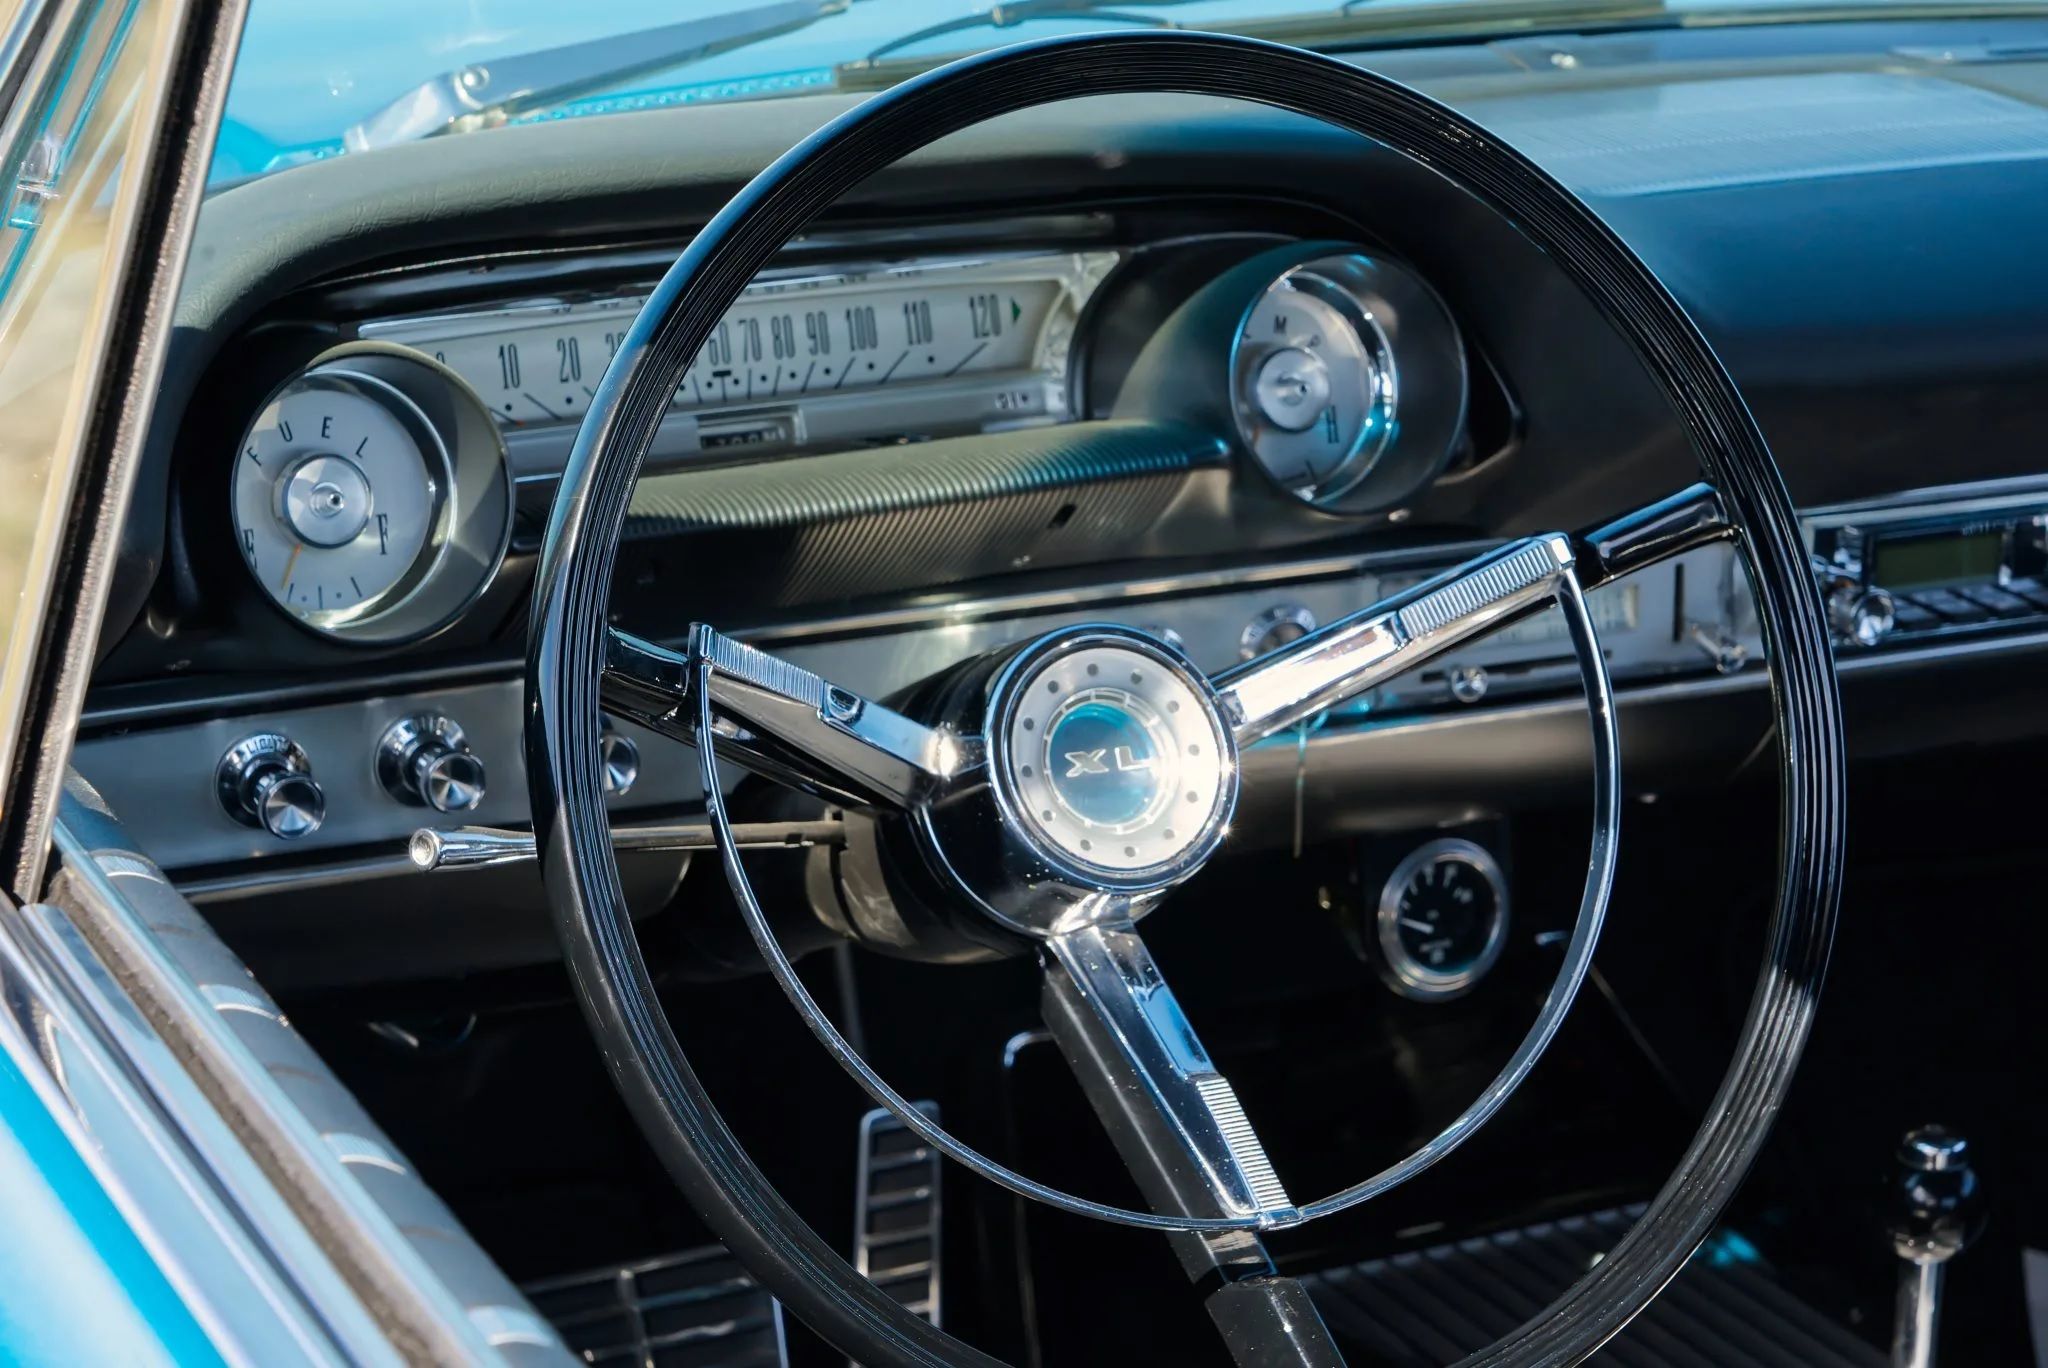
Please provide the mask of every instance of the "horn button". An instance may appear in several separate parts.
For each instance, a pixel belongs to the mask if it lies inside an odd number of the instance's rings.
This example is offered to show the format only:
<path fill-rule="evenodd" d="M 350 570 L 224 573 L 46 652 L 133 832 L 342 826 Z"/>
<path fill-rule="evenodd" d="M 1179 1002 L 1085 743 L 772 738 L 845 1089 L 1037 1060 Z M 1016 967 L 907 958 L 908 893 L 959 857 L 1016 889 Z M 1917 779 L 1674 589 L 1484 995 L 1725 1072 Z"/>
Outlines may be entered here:
<path fill-rule="evenodd" d="M 991 722 L 991 778 L 1006 815 L 1057 869 L 1084 885 L 1130 891 L 1175 882 L 1213 849 L 1234 804 L 1237 778 L 1234 749 L 1204 680 L 1167 650 L 1138 635 L 1103 631 L 1080 638 L 1053 638 L 1024 653 L 996 684 Z"/>

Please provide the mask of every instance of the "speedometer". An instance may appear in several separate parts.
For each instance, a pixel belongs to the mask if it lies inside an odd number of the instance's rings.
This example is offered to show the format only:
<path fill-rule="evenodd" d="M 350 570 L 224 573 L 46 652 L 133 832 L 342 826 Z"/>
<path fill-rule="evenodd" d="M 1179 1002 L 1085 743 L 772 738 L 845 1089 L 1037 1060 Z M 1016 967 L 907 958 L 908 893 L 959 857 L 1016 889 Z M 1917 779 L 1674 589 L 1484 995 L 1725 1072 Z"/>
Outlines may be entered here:
<path fill-rule="evenodd" d="M 846 435 L 861 438 L 901 434 L 869 429 L 908 416 L 874 408 L 880 390 L 918 387 L 930 423 L 964 429 L 1066 416 L 1066 358 L 1080 308 L 1118 258 L 1112 252 L 1083 252 L 952 259 L 822 270 L 786 269 L 753 282 L 707 337 L 671 403 L 676 412 L 707 418 L 722 409 L 795 413 L 780 442 L 833 440 L 841 423 L 818 424 L 820 414 L 868 407 Z M 470 382 L 500 424 L 509 428 L 567 426 L 588 410 L 601 377 L 646 298 L 640 291 L 605 297 L 536 300 L 494 310 L 367 323 L 361 335 L 406 344 L 449 366 Z"/>

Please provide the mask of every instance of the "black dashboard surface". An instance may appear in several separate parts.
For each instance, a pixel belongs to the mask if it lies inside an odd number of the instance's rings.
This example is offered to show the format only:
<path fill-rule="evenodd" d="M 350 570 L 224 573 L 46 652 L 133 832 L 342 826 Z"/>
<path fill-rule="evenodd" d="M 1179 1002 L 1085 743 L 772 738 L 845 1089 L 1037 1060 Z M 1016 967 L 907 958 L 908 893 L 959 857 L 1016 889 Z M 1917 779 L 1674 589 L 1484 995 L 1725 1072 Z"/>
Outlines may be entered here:
<path fill-rule="evenodd" d="M 2018 19 L 1647 31 L 1357 54 L 1353 57 L 1461 107 L 1523 148 L 1587 197 L 1686 303 L 1750 395 L 1801 505 L 2038 470 L 2037 395 L 2048 357 L 2048 262 L 2014 225 L 2048 214 L 2048 62 L 2036 59 L 2048 22 Z M 954 138 L 858 189 L 845 206 L 847 224 L 1029 213 L 1157 195 L 1257 197 L 1353 219 L 1422 266 L 1500 356 L 1525 401 L 1547 406 L 1556 443 L 1600 452 L 1598 472 L 1553 457 L 1463 513 L 1468 529 L 1494 535 L 1599 515 L 1670 487 L 1684 456 L 1664 449 L 1621 384 L 1584 394 L 1584 374 L 1548 374 L 1554 343 L 1598 347 L 1597 326 L 1540 263 L 1413 166 L 1292 116 L 1184 97 L 1122 99 L 1111 117 L 1084 102 L 1031 112 Z M 299 168 L 214 196 L 202 218 L 133 515 L 108 639 L 131 623 L 162 568 L 171 474 L 192 396 L 232 335 L 307 286 L 488 252 L 679 238 L 773 156 L 851 102 L 821 96 L 519 127 Z"/>

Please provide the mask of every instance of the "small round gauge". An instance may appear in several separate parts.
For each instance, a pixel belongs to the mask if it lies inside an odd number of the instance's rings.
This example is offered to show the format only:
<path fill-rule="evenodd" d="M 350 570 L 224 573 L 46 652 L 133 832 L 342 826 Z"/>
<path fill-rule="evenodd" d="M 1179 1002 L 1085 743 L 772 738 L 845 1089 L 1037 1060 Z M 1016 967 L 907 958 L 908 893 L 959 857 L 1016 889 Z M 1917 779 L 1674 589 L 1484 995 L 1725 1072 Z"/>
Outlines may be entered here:
<path fill-rule="evenodd" d="M 1447 309 L 1411 272 L 1381 258 L 1348 252 L 1317 257 L 1282 272 L 1261 290 L 1239 323 L 1230 354 L 1232 408 L 1241 437 L 1262 471 L 1283 490 L 1305 503 L 1336 512 L 1367 512 L 1406 497 L 1440 470 L 1463 427 L 1466 387 L 1464 352 Z"/>
<path fill-rule="evenodd" d="M 1429 842 L 1412 852 L 1391 874 L 1382 892 L 1377 915 L 1377 937 L 1390 985 L 1407 997 L 1437 1000 L 1458 996 L 1473 987 L 1496 962 L 1504 945 L 1509 912 L 1507 891 L 1499 866 L 1484 848 L 1466 840 L 1447 838 Z"/>
<path fill-rule="evenodd" d="M 302 375 L 265 406 L 243 441 L 233 482 L 234 512 L 244 560 L 263 591 L 288 612 L 315 628 L 336 628 L 389 608 L 426 577 L 446 542 L 453 469 L 441 441 L 403 394 L 367 377 L 333 373 Z"/>
<path fill-rule="evenodd" d="M 494 424 L 450 372 L 393 348 L 364 344 L 357 351 L 339 350 L 285 384 L 263 405 L 238 446 L 231 482 L 231 517 L 240 555 L 253 579 L 272 602 L 310 629 L 337 639 L 384 643 L 408 639 L 438 627 L 477 593 L 501 560 L 510 518 L 510 486 Z"/>
<path fill-rule="evenodd" d="M 1366 475 L 1392 430 L 1396 379 L 1386 343 L 1367 314 L 1341 306 L 1341 296 L 1325 287 L 1322 279 L 1303 267 L 1284 276 L 1262 292 L 1241 326 L 1236 350 L 1239 421 L 1257 459 L 1278 484 L 1313 503 L 1341 493 Z"/>

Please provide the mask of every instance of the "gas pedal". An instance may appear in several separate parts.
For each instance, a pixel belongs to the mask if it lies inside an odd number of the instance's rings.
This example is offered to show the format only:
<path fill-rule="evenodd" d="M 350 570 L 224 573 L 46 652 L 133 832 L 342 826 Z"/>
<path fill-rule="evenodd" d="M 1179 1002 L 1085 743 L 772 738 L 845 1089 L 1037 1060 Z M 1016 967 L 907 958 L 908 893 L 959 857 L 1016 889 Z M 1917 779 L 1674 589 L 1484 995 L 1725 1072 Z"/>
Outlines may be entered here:
<path fill-rule="evenodd" d="M 940 1155 L 887 1110 L 877 1109 L 866 1114 L 860 1123 L 855 1221 L 854 1264 L 855 1268 L 906 1307 L 936 1325 L 941 1322 L 940 1244 Z M 915 1104 L 922 1114 L 937 1122 L 938 1104 L 928 1101 Z"/>

